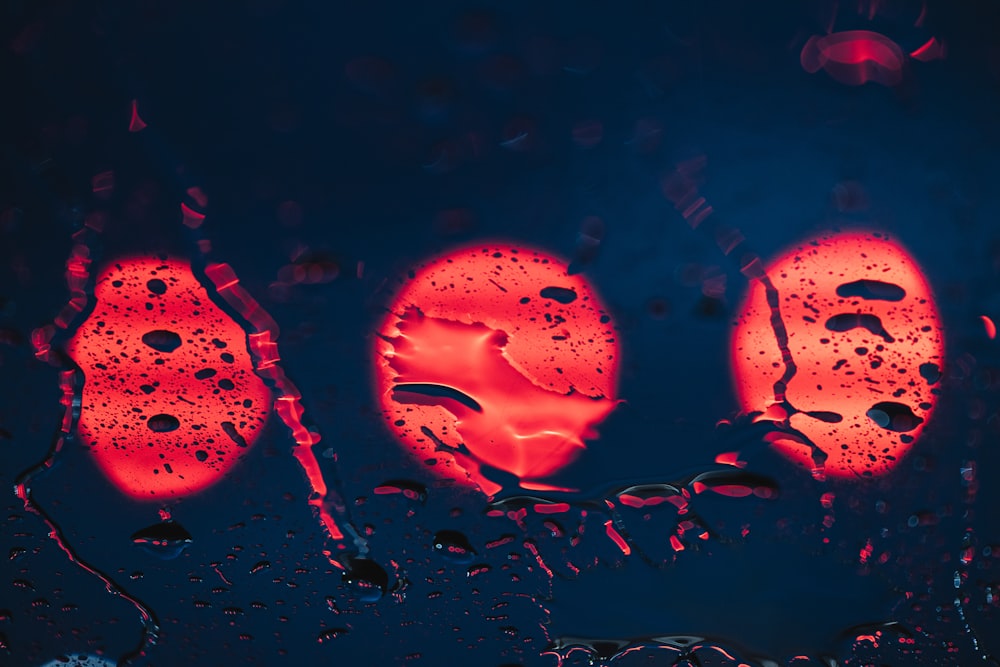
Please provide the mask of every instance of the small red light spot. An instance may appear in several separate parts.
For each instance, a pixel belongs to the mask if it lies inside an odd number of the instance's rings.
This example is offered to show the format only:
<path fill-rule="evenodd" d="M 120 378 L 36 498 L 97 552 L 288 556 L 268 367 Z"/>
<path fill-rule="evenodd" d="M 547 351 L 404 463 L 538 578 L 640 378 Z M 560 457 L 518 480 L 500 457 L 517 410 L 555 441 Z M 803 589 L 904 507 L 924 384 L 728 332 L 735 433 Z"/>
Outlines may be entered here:
<path fill-rule="evenodd" d="M 944 59 L 946 52 L 944 45 L 933 36 L 928 41 L 909 54 L 913 59 L 923 62 L 927 62 L 938 59 Z"/>
<path fill-rule="evenodd" d="M 739 451 L 734 452 L 727 452 L 719 454 L 715 459 L 715 462 L 720 464 L 733 466 L 739 468 L 746 468 L 747 462 L 739 459 Z"/>
<path fill-rule="evenodd" d="M 376 384 L 384 415 L 392 432 L 419 460 L 435 457 L 439 474 L 477 484 L 489 495 L 502 488 L 488 470 L 499 470 L 524 482 L 554 474 L 584 449 L 584 439 L 597 437 L 594 428 L 614 409 L 618 367 L 618 341 L 613 325 L 591 286 L 579 275 L 568 275 L 565 262 L 528 248 L 480 247 L 459 249 L 424 266 L 404 283 L 380 328 L 376 343 Z"/>
<path fill-rule="evenodd" d="M 838 82 L 850 85 L 861 85 L 869 81 L 888 86 L 895 86 L 901 82 L 905 56 L 897 44 L 883 35 L 871 31 L 858 30 L 833 33 L 825 36 L 813 36 L 805 44 L 800 55 L 801 66 L 809 73 L 814 73 L 822 69 Z"/>
<path fill-rule="evenodd" d="M 183 203 L 180 205 L 182 214 L 182 221 L 184 225 L 192 229 L 195 229 L 201 226 L 206 216 L 202 213 L 196 211 Z"/>
<path fill-rule="evenodd" d="M 137 258 L 112 263 L 96 278 L 94 310 L 69 341 L 66 351 L 86 374 L 78 430 L 81 440 L 89 447 L 100 469 L 125 493 L 136 498 L 154 499 L 191 494 L 221 479 L 257 437 L 271 409 L 271 393 L 256 374 L 246 342 L 246 332 L 211 300 L 208 294 L 184 261 Z"/>
<path fill-rule="evenodd" d="M 549 504 L 541 503 L 536 503 L 534 507 L 535 512 L 539 514 L 547 514 L 564 513 L 570 511 L 570 505 L 567 503 L 553 503 Z"/>
<path fill-rule="evenodd" d="M 942 373 L 944 349 L 941 323 L 930 288 L 912 256 L 883 234 L 857 232 L 832 234 L 801 245 L 781 255 L 767 267 L 766 274 L 778 297 L 778 312 L 768 304 L 767 289 L 761 280 L 753 281 L 732 340 L 732 368 L 740 403 L 746 412 L 771 413 L 779 429 L 765 438 L 792 461 L 812 469 L 817 465 L 815 446 L 825 458 L 825 473 L 837 477 L 882 475 L 893 468 L 918 438 L 937 401 L 937 385 Z M 774 327 L 779 326 L 786 344 L 779 345 Z M 769 410 L 778 403 L 781 410 Z"/>
<path fill-rule="evenodd" d="M 981 317 L 987 337 L 992 340 L 996 338 L 997 330 L 996 325 L 990 317 L 983 315 Z"/>
<path fill-rule="evenodd" d="M 622 535 L 615 529 L 611 520 L 607 520 L 604 524 L 607 536 L 611 539 L 624 555 L 628 556 L 631 552 L 631 549 L 629 545 Z"/>
<path fill-rule="evenodd" d="M 129 132 L 139 132 L 148 126 L 139 115 L 137 105 L 137 100 L 131 100 L 131 112 L 129 124 Z"/>

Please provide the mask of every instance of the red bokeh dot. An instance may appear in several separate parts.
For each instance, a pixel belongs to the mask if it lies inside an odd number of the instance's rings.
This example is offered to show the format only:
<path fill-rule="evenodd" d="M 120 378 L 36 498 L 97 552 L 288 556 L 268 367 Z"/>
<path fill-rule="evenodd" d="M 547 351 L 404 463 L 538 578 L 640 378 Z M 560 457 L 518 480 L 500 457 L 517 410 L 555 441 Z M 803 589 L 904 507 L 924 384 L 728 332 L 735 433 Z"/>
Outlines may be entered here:
<path fill-rule="evenodd" d="M 781 322 L 787 334 L 787 347 L 797 371 L 788 382 L 782 406 L 774 385 L 787 373 L 763 282 L 753 281 L 732 339 L 731 362 L 737 393 L 743 410 L 785 417 L 793 435 L 769 439 L 790 460 L 812 469 L 814 462 L 811 449 L 793 434 L 800 433 L 826 454 L 825 472 L 832 477 L 875 476 L 891 471 L 918 438 L 934 410 L 943 366 L 944 348 L 941 322 L 929 285 L 912 256 L 885 234 L 861 232 L 828 233 L 783 253 L 767 267 L 766 274 L 778 293 Z"/>
<path fill-rule="evenodd" d="M 524 482 L 549 476 L 570 463 L 584 447 L 584 439 L 596 437 L 595 427 L 614 409 L 619 359 L 617 334 L 595 291 L 581 275 L 568 275 L 566 262 L 531 248 L 495 244 L 461 248 L 427 263 L 405 279 L 379 328 L 375 349 L 375 381 L 386 424 L 402 445 L 418 459 L 440 461 L 435 469 L 440 475 L 477 484 L 486 494 L 501 487 L 487 472 L 493 468 Z"/>
<path fill-rule="evenodd" d="M 221 479 L 248 449 L 259 434 L 271 409 L 271 393 L 254 371 L 245 331 L 211 300 L 187 263 L 172 259 L 134 258 L 109 264 L 96 278 L 94 310 L 71 337 L 66 350 L 85 375 L 78 429 L 80 440 L 89 448 L 102 472 L 123 492 L 135 498 L 155 499 L 184 496 L 202 489 Z"/>

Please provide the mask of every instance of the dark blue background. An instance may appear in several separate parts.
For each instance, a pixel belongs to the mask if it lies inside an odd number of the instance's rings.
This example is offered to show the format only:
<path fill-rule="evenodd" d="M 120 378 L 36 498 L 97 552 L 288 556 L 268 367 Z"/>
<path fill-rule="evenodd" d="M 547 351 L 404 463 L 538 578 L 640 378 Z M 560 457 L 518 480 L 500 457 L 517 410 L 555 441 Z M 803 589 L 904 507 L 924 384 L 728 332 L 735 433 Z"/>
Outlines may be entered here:
<path fill-rule="evenodd" d="M 156 611 L 162 636 L 137 664 L 299 664 L 312 660 L 358 664 L 555 664 L 540 653 L 557 637 L 630 640 L 663 635 L 702 635 L 749 656 L 854 658 L 843 634 L 857 624 L 899 621 L 921 653 L 880 655 L 888 664 L 980 664 L 1000 634 L 993 592 L 999 584 L 997 346 L 982 331 L 979 315 L 999 318 L 998 109 L 1000 9 L 990 2 L 930 2 L 924 25 L 913 27 L 921 2 L 884 1 L 871 22 L 842 3 L 834 29 L 877 29 L 911 51 L 933 34 L 949 48 L 945 61 L 909 62 L 902 85 L 848 87 L 799 66 L 801 45 L 827 28 L 832 2 L 444 3 L 311 3 L 253 0 L 246 3 L 6 2 L 0 20 L 0 374 L 0 478 L 8 490 L 19 473 L 45 458 L 61 419 L 57 372 L 31 354 L 30 330 L 51 321 L 67 299 L 64 270 L 73 232 L 96 210 L 110 222 L 94 252 L 105 258 L 147 251 L 195 256 L 194 237 L 179 224 L 178 204 L 193 185 L 210 198 L 203 233 L 280 325 L 283 366 L 302 391 L 308 418 L 338 455 L 337 470 L 357 525 L 372 525 L 372 558 L 408 581 L 402 593 L 367 605 L 355 599 L 320 552 L 324 545 L 286 429 L 275 420 L 242 465 L 216 487 L 170 506 L 195 541 L 177 560 L 161 561 L 134 547 L 128 536 L 157 519 L 155 506 L 127 502 L 71 442 L 34 484 L 35 496 L 79 555 Z M 582 268 L 612 310 L 622 344 L 621 406 L 601 428 L 602 437 L 557 481 L 599 494 L 638 481 L 677 481 L 733 448 L 749 448 L 752 468 L 778 480 L 779 500 L 707 502 L 701 511 L 720 536 L 665 568 L 618 555 L 599 532 L 587 533 L 579 549 L 602 561 L 573 579 L 548 579 L 533 562 L 514 523 L 485 517 L 482 495 L 441 485 L 397 448 L 376 411 L 370 379 L 372 337 L 392 290 L 408 268 L 459 243 L 500 238 L 573 258 L 590 217 L 601 218 L 605 232 L 596 258 Z M 912 251 L 928 274 L 945 321 L 949 363 L 936 419 L 896 473 L 865 486 L 814 482 L 759 446 L 753 429 L 715 427 L 738 410 L 728 375 L 728 338 L 746 281 L 709 235 L 687 226 L 660 188 L 679 163 L 704 158 L 700 191 L 764 258 L 831 226 L 862 226 L 889 231 Z M 62 654 L 126 655 L 141 639 L 136 610 L 66 559 L 40 520 L 9 495 L 0 540 L 12 557 L 0 561 L 0 664 L 39 665 Z M 336 281 L 275 291 L 272 283 L 300 246 L 342 268 Z M 491 570 L 475 578 L 431 551 L 432 535 L 445 528 L 464 532 Z M 403 477 L 430 487 L 424 504 L 371 494 L 375 485 Z M 705 268 L 727 275 L 725 299 L 708 303 L 688 276 Z M 892 556 L 884 567 L 860 569 L 857 555 L 868 539 Z M 580 146 L 572 130 L 591 120 L 604 128 L 596 147 Z M 116 175 L 111 199 L 95 198 L 90 179 L 105 170 Z M 824 492 L 836 493 L 833 528 L 822 529 Z M 864 206 L 837 206 L 843 188 L 864 193 Z M 132 99 L 148 128 L 127 132 Z M 976 547 L 971 565 L 958 563 L 964 543 Z M 978 494 L 961 475 L 975 461 Z M 485 545 L 507 532 L 517 539 L 493 550 Z M 674 660 L 645 646 L 637 659 Z M 323 643 L 316 638 L 330 627 L 348 631 Z"/>

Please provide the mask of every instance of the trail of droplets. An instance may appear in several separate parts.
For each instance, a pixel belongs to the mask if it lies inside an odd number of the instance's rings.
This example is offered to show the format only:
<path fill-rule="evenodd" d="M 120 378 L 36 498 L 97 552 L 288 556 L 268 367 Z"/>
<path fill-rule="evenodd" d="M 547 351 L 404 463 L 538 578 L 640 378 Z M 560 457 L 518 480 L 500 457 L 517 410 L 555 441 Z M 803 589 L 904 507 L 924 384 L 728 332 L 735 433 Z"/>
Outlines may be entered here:
<path fill-rule="evenodd" d="M 52 468 L 65 443 L 72 440 L 76 422 L 79 416 L 83 381 L 82 373 L 63 355 L 52 349 L 53 337 L 67 329 L 86 308 L 88 301 L 86 287 L 90 277 L 90 251 L 86 239 L 100 229 L 100 217 L 93 216 L 87 219 L 87 226 L 74 236 L 75 243 L 66 264 L 66 278 L 70 293 L 70 299 L 51 324 L 34 330 L 31 338 L 36 357 L 60 369 L 61 404 L 66 408 L 58 433 L 43 460 L 19 474 L 15 482 L 14 492 L 23 503 L 25 510 L 41 518 L 48 528 L 48 536 L 67 556 L 72 563 L 90 575 L 101 580 L 109 594 L 122 598 L 134 606 L 140 617 L 143 629 L 140 641 L 134 649 L 119 658 L 118 665 L 128 665 L 144 654 L 147 648 L 156 643 L 159 631 L 159 624 L 151 608 L 129 593 L 110 576 L 83 560 L 70 545 L 59 525 L 32 497 L 32 486 L 36 478 Z"/>
<path fill-rule="evenodd" d="M 790 417 L 799 411 L 787 400 L 786 389 L 798 370 L 790 350 L 787 330 L 781 315 L 779 292 L 767 274 L 760 256 L 748 244 L 744 236 L 738 229 L 723 222 L 712 216 L 714 210 L 699 193 L 697 187 L 697 176 L 706 163 L 702 157 L 678 164 L 674 170 L 666 176 L 662 185 L 663 193 L 692 229 L 701 229 L 711 236 L 725 256 L 737 258 L 740 272 L 749 280 L 758 280 L 764 288 L 770 313 L 770 323 L 782 360 L 784 371 L 781 377 L 775 381 L 773 390 L 775 405 L 783 409 L 785 414 L 780 425 L 785 428 L 790 428 Z M 795 434 L 809 447 L 814 466 L 812 473 L 818 480 L 824 477 L 824 464 L 829 455 L 800 432 Z M 708 225 L 703 225 L 709 217 L 713 218 Z"/>
<path fill-rule="evenodd" d="M 600 562 L 618 568 L 629 558 L 638 558 L 651 567 L 661 569 L 672 566 L 683 552 L 711 539 L 723 544 L 742 541 L 747 535 L 725 535 L 713 529 L 700 513 L 705 497 L 717 496 L 764 501 L 774 500 L 781 494 L 777 483 L 768 477 L 739 470 L 720 469 L 693 473 L 674 483 L 646 479 L 625 487 L 611 486 L 552 497 L 518 495 L 491 502 L 486 509 L 486 517 L 511 520 L 524 536 L 522 545 L 548 578 L 573 579 Z M 601 533 L 592 539 L 585 538 L 588 533 Z"/>
<path fill-rule="evenodd" d="M 259 376 L 272 382 L 278 395 L 275 404 L 275 411 L 291 432 L 295 443 L 293 454 L 302 468 L 310 487 L 309 504 L 317 513 L 323 528 L 341 551 L 347 551 L 343 542 L 345 530 L 350 534 L 356 553 L 343 555 L 365 556 L 369 550 L 367 541 L 351 522 L 348 509 L 343 500 L 342 487 L 334 469 L 332 487 L 328 485 L 312 447 L 321 441 L 320 434 L 306 427 L 303 421 L 304 409 L 301 403 L 301 393 L 277 363 L 280 359 L 277 343 L 279 328 L 276 321 L 264 309 L 239 283 L 238 277 L 228 264 L 211 262 L 212 242 L 202 231 L 209 199 L 199 186 L 191 185 L 185 189 L 186 196 L 180 207 L 182 225 L 189 229 L 205 263 L 205 275 L 213 284 L 219 296 L 243 318 L 254 330 L 247 336 L 255 368 Z M 168 150 L 155 133 L 145 131 L 146 139 L 155 143 L 157 150 Z M 325 551 L 330 563 L 343 570 L 346 566 Z M 145 129 L 147 124 L 143 123 L 139 129 Z M 341 518 L 339 524 L 334 514 Z"/>
<path fill-rule="evenodd" d="M 212 247 L 210 241 L 202 237 L 197 243 L 206 262 L 205 275 L 213 284 L 219 296 L 245 320 L 254 330 L 247 336 L 257 375 L 271 382 L 278 394 L 275 403 L 275 411 L 291 432 L 295 445 L 292 452 L 304 473 L 310 486 L 309 505 L 315 510 L 326 533 L 341 551 L 348 549 L 343 542 L 346 530 L 356 550 L 351 556 L 366 556 L 369 550 L 367 541 L 353 525 L 335 471 L 332 485 L 328 485 L 312 447 L 321 442 L 321 435 L 305 425 L 301 393 L 279 365 L 280 358 L 277 341 L 279 334 L 278 324 L 239 282 L 234 270 L 227 264 L 207 261 Z M 182 222 L 197 234 L 206 215 L 185 203 L 181 203 Z M 195 203 L 203 208 L 207 200 L 198 188 L 189 188 L 188 193 Z M 333 565 L 343 570 L 346 566 L 326 550 L 325 554 Z"/>

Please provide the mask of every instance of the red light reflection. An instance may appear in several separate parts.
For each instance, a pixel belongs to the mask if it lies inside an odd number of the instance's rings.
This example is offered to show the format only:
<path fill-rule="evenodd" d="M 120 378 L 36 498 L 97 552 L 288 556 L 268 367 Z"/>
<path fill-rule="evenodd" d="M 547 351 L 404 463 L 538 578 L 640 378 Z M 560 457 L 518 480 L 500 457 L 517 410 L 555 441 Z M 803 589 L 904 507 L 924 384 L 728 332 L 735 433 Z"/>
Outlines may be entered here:
<path fill-rule="evenodd" d="M 923 44 L 909 54 L 913 59 L 923 62 L 927 62 L 938 59 L 943 59 L 946 54 L 945 46 L 933 36 Z"/>
<path fill-rule="evenodd" d="M 515 476 L 521 483 L 553 474 L 570 462 L 585 448 L 584 439 L 597 437 L 594 429 L 614 408 L 619 353 L 614 328 L 595 292 L 581 275 L 568 276 L 566 263 L 535 250 L 478 246 L 461 249 L 425 265 L 403 285 L 380 328 L 376 344 L 376 385 L 383 412 L 393 434 L 420 460 L 434 460 L 441 475 L 474 483 L 490 496 L 501 488 L 487 467 Z"/>
<path fill-rule="evenodd" d="M 146 128 L 147 125 L 139 114 L 137 100 L 133 99 L 131 102 L 129 129 L 128 127 L 129 132 L 138 132 Z"/>
<path fill-rule="evenodd" d="M 79 438 L 90 448 L 100 468 L 119 489 L 132 497 L 151 499 L 185 495 L 201 490 L 224 476 L 256 438 L 270 411 L 271 393 L 256 373 L 247 346 L 247 332 L 209 299 L 206 290 L 183 261 L 139 258 L 112 263 L 98 276 L 95 287 L 95 309 L 67 344 L 67 352 L 86 374 L 78 427 Z"/>
<path fill-rule="evenodd" d="M 823 36 L 813 36 L 805 44 L 800 55 L 800 61 L 806 72 L 814 73 L 822 69 L 839 82 L 849 85 L 862 85 L 870 80 L 887 86 L 897 86 L 901 81 L 905 55 L 897 44 L 883 35 L 872 31 L 856 30 L 835 33 Z"/>
<path fill-rule="evenodd" d="M 759 419 L 772 419 L 793 430 L 769 434 L 768 440 L 792 461 L 812 469 L 815 464 L 812 449 L 802 436 L 826 454 L 825 472 L 834 477 L 882 475 L 892 469 L 919 436 L 936 403 L 944 353 L 941 323 L 928 283 L 911 255 L 884 234 L 855 232 L 831 234 L 799 246 L 778 257 L 766 270 L 779 298 L 780 319 L 787 333 L 787 349 L 797 370 L 781 391 L 786 364 L 774 334 L 774 312 L 761 281 L 753 282 L 732 340 L 732 365 L 738 397 L 745 411 L 763 413 Z"/>

